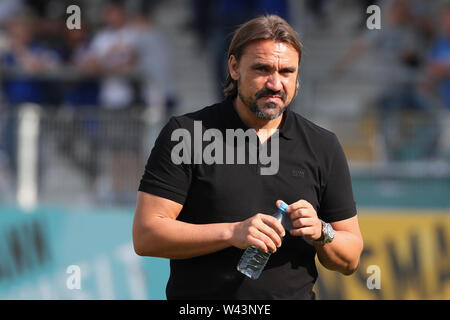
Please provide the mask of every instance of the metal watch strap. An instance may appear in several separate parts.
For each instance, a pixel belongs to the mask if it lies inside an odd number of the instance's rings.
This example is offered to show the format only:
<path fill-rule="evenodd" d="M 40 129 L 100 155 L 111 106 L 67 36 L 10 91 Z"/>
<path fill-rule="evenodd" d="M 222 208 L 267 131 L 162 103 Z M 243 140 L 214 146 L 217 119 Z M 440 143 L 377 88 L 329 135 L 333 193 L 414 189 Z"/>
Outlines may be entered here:
<path fill-rule="evenodd" d="M 313 242 L 321 245 L 332 242 L 332 241 L 334 238 L 334 231 L 329 223 L 327 223 L 322 220 L 320 220 L 322 224 L 322 235 L 321 240 L 314 240 Z M 330 230 L 327 228 L 330 228 L 332 234 L 330 235 L 328 230 Z"/>

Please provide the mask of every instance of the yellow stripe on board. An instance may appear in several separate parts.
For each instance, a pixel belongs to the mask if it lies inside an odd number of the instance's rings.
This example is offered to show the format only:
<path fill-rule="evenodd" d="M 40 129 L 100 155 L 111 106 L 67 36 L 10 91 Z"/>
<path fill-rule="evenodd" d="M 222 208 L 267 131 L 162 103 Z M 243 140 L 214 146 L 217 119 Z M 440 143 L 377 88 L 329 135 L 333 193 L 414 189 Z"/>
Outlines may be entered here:
<path fill-rule="evenodd" d="M 358 271 L 350 276 L 344 276 L 335 272 L 324 269 L 316 257 L 319 274 L 319 280 L 314 287 L 319 299 L 450 299 L 450 211 L 420 211 L 394 210 L 390 211 L 380 210 L 365 210 L 358 213 L 360 226 L 364 241 L 364 248 Z"/>

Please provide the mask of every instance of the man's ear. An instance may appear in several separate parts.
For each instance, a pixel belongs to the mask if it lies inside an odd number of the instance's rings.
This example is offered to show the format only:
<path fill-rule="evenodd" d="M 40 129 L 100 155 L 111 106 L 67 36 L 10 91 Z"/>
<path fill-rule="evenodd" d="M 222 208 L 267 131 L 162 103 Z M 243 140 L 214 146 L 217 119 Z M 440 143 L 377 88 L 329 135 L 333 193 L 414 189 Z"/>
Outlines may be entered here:
<path fill-rule="evenodd" d="M 299 88 L 299 79 L 297 79 L 296 84 L 294 96 L 294 98 L 297 96 Z"/>
<path fill-rule="evenodd" d="M 230 75 L 233 80 L 237 81 L 239 76 L 238 67 L 239 67 L 239 63 L 234 55 L 231 55 L 228 61 L 228 68 Z"/>

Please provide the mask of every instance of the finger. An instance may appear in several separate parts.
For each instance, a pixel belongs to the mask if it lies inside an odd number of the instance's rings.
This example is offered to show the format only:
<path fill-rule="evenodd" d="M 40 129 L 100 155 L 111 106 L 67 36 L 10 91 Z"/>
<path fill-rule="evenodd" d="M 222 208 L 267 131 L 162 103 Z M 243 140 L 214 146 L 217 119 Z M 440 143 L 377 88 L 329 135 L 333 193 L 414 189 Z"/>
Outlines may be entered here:
<path fill-rule="evenodd" d="M 313 226 L 314 222 L 314 220 L 315 219 L 307 217 L 309 218 L 299 218 L 292 221 L 293 226 L 296 228 L 301 228 Z"/>
<path fill-rule="evenodd" d="M 263 243 L 265 245 L 261 246 L 261 247 L 264 252 L 268 252 L 269 251 L 273 253 L 274 252 L 277 250 L 277 246 L 276 245 L 270 237 L 263 233 L 259 231 L 257 231 L 251 235 L 254 239 L 259 241 Z"/>
<path fill-rule="evenodd" d="M 315 210 L 310 208 L 301 208 L 291 212 L 289 215 L 291 219 L 292 220 L 300 218 L 313 217 L 316 215 Z"/>
<path fill-rule="evenodd" d="M 291 230 L 290 232 L 292 236 L 309 236 L 314 235 L 315 229 L 312 227 L 303 227 L 305 228 L 300 228 Z"/>
<path fill-rule="evenodd" d="M 263 233 L 268 237 L 269 237 L 276 247 L 280 247 L 282 242 L 282 238 L 281 237 L 273 228 L 266 224 L 262 222 L 261 221 L 261 225 L 259 227 L 259 231 Z"/>
<path fill-rule="evenodd" d="M 281 204 L 281 203 L 285 203 L 287 205 L 284 201 L 280 200 L 278 200 L 277 199 L 276 204 L 277 209 Z"/>
<path fill-rule="evenodd" d="M 259 239 L 252 236 L 249 236 L 248 239 L 249 244 L 248 247 L 253 246 L 257 247 L 260 250 L 267 253 L 269 249 L 266 245 L 265 242 Z"/>
<path fill-rule="evenodd" d="M 285 235 L 285 231 L 283 226 L 279 220 L 272 216 L 262 214 L 260 217 L 262 222 L 274 230 L 280 237 L 284 237 Z"/>
<path fill-rule="evenodd" d="M 264 215 L 259 213 L 256 220 L 255 218 L 252 222 L 252 232 L 254 236 L 258 236 L 256 231 L 265 235 L 265 236 L 262 240 L 271 248 L 275 248 L 281 246 L 282 239 L 275 229 L 271 227 L 271 223 L 278 223 L 281 225 L 278 220 L 273 217 Z M 270 240 L 268 244 L 266 237 Z M 282 227 L 284 233 L 283 227 Z"/>
<path fill-rule="evenodd" d="M 288 213 L 292 212 L 293 211 L 297 210 L 301 208 L 312 208 L 312 205 L 307 201 L 302 199 L 289 205 L 287 209 Z"/>

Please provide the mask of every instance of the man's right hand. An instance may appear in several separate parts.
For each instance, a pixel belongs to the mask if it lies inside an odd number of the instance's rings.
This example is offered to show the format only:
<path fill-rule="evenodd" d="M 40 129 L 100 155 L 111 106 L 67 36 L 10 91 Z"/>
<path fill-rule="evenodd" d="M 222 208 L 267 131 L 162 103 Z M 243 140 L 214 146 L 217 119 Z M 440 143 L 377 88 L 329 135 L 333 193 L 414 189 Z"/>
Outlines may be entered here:
<path fill-rule="evenodd" d="M 232 235 L 230 241 L 232 245 L 241 249 L 245 249 L 251 246 L 254 246 L 265 252 L 269 251 L 273 253 L 281 246 L 282 239 L 285 235 L 285 230 L 281 223 L 275 217 L 268 215 L 259 213 L 243 221 L 234 223 L 232 225 Z"/>
<path fill-rule="evenodd" d="M 281 245 L 281 239 L 285 234 L 284 228 L 275 217 L 263 214 L 257 214 L 246 220 L 239 222 L 230 222 L 203 224 L 191 224 L 176 219 L 183 207 L 180 203 L 141 191 L 138 194 L 136 209 L 133 224 L 133 244 L 136 253 L 141 256 L 151 256 L 172 259 L 187 259 L 213 253 L 233 246 L 243 249 L 254 246 L 266 252 L 270 251 L 275 252 L 277 247 Z"/>

